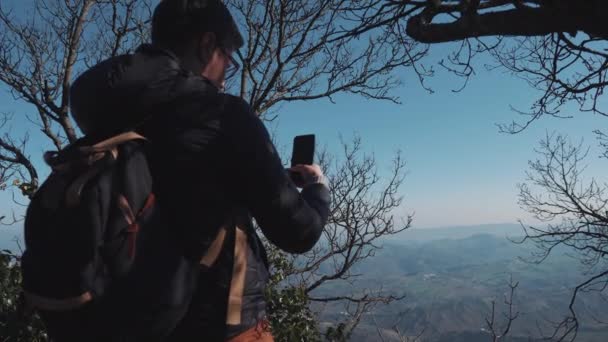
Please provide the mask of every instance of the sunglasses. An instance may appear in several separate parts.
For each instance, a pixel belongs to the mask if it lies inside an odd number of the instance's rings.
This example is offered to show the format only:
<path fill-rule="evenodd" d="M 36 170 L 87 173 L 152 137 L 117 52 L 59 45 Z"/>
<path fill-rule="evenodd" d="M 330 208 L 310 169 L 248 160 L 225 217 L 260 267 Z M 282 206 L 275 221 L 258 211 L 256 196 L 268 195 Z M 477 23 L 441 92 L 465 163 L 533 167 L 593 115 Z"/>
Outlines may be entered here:
<path fill-rule="evenodd" d="M 225 48 L 221 48 L 222 52 L 226 55 L 225 56 L 229 58 L 230 62 L 229 66 L 227 67 L 226 72 L 225 78 L 226 80 L 236 75 L 236 74 L 240 68 L 240 64 L 237 61 L 232 55 L 232 54 L 228 52 Z"/>

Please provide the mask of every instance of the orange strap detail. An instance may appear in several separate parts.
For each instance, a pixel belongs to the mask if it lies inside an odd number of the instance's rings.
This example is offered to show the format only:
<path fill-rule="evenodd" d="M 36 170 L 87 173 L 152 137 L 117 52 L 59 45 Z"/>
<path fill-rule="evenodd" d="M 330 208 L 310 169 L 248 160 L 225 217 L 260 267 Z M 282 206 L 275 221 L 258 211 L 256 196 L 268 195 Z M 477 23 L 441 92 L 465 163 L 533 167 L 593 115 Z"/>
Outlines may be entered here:
<path fill-rule="evenodd" d="M 135 255 L 136 243 L 136 236 L 140 229 L 140 226 L 138 221 L 143 215 L 146 211 L 152 207 L 155 202 L 155 195 L 152 193 L 150 193 L 146 200 L 145 204 L 135 217 L 134 215 L 130 205 L 129 205 L 128 201 L 124 195 L 120 195 L 118 199 L 118 205 L 122 212 L 126 222 L 127 222 L 128 226 L 126 230 L 129 234 L 128 247 L 128 253 L 130 258 L 133 259 Z"/>

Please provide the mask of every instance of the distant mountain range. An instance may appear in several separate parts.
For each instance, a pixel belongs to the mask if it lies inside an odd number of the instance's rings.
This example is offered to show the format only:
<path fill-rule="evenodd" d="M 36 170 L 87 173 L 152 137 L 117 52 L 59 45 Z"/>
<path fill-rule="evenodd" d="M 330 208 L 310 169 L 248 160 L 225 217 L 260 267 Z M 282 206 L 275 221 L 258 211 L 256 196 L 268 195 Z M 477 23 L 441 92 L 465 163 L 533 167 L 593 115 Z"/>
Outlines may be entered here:
<path fill-rule="evenodd" d="M 417 242 L 425 242 L 444 239 L 461 239 L 470 237 L 477 234 L 488 234 L 499 237 L 516 237 L 522 235 L 522 229 L 520 225 L 516 224 L 489 224 L 485 225 L 444 227 L 434 228 L 415 228 L 409 229 L 396 236 L 386 240 L 390 243 Z M 14 241 L 15 236 L 22 239 L 22 225 L 18 224 L 11 227 L 4 227 L 0 226 L 0 249 L 12 249 L 17 247 Z"/>
<path fill-rule="evenodd" d="M 411 228 L 395 236 L 388 239 L 388 241 L 397 242 L 401 242 L 414 241 L 418 242 L 423 241 L 429 241 L 445 239 L 461 239 L 470 237 L 479 234 L 487 234 L 498 237 L 508 237 L 512 238 L 522 236 L 523 232 L 521 224 L 506 223 L 501 224 L 490 224 L 463 226 L 454 226 L 431 228 Z"/>
<path fill-rule="evenodd" d="M 483 323 L 491 309 L 491 300 L 496 302 L 497 317 L 502 317 L 504 295 L 507 290 L 510 276 L 519 283 L 515 296 L 515 309 L 521 313 L 512 329 L 510 338 L 500 341 L 509 342 L 540 341 L 537 325 L 544 327 L 544 333 L 550 332 L 547 320 L 558 320 L 566 310 L 572 289 L 581 279 L 583 270 L 577 260 L 558 250 L 540 265 L 530 263 L 534 246 L 514 244 L 506 237 L 516 240 L 524 234 L 519 224 L 493 224 L 489 225 L 412 229 L 385 241 L 384 247 L 375 256 L 358 265 L 351 271 L 362 275 L 355 284 L 335 283 L 320 290 L 315 296 L 341 294 L 381 288 L 386 292 L 406 296 L 405 300 L 386 306 L 377 306 L 371 314 L 365 316 L 351 340 L 355 342 L 381 341 L 390 342 L 400 341 L 393 328 L 395 324 L 403 335 L 415 335 L 424 332 L 417 342 L 472 342 L 491 341 Z M 577 342 L 608 342 L 608 327 L 591 319 L 590 315 L 608 322 L 608 305 L 595 294 L 584 294 L 577 305 L 584 319 Z M 324 326 L 343 320 L 344 307 L 337 305 L 325 305 L 316 309 Z M 21 236 L 21 227 L 0 228 L 0 249 L 15 249 L 14 236 Z"/>
<path fill-rule="evenodd" d="M 546 334 L 551 331 L 548 320 L 560 320 L 567 309 L 572 289 L 583 278 L 581 265 L 562 250 L 558 250 L 540 265 L 528 262 L 532 260 L 533 246 L 514 244 L 504 236 L 515 238 L 522 235 L 520 225 L 487 225 L 470 227 L 456 227 L 412 230 L 389 242 L 377 254 L 357 267 L 352 273 L 363 274 L 355 284 L 334 284 L 314 294 L 318 296 L 377 289 L 381 286 L 383 291 L 399 295 L 405 294 L 406 298 L 401 302 L 375 308 L 373 314 L 365 317 L 352 339 L 356 342 L 379 341 L 379 330 L 384 341 L 399 341 L 392 327 L 396 324 L 403 334 L 413 336 L 425 331 L 418 342 L 462 342 L 491 341 L 485 329 L 484 320 L 491 311 L 491 302 L 496 301 L 497 318 L 502 325 L 502 313 L 506 308 L 503 303 L 510 277 L 520 283 L 515 294 L 515 309 L 520 312 L 520 317 L 513 325 L 509 342 L 540 341 L 537 324 Z M 591 316 L 608 321 L 608 307 L 598 294 L 582 295 L 577 305 L 583 319 L 583 324 L 577 342 L 608 342 L 608 326 L 597 322 Z M 344 307 L 327 305 L 320 310 L 321 321 L 330 322 L 340 321 Z"/>

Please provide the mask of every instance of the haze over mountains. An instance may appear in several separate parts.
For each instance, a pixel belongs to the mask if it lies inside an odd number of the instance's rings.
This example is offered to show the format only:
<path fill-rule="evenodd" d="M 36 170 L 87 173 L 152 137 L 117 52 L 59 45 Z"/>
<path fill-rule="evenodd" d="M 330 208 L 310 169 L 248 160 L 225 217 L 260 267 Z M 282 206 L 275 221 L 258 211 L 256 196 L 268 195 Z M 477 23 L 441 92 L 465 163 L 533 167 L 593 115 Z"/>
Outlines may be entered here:
<path fill-rule="evenodd" d="M 522 236 L 523 232 L 521 225 L 512 223 L 500 223 L 496 224 L 468 225 L 430 228 L 411 228 L 392 238 L 388 241 L 399 242 L 419 242 L 446 239 L 461 239 L 470 237 L 479 234 L 487 234 L 498 237 L 515 237 Z"/>
<path fill-rule="evenodd" d="M 484 319 L 491 314 L 491 300 L 496 302 L 496 317 L 500 327 L 504 321 L 502 312 L 508 309 L 503 303 L 510 279 L 520 283 L 515 292 L 514 309 L 520 313 L 512 328 L 509 341 L 515 342 L 540 340 L 542 334 L 553 332 L 549 321 L 558 321 L 566 311 L 572 289 L 582 279 L 584 271 L 576 260 L 559 250 L 541 264 L 533 264 L 531 254 L 536 250 L 533 246 L 516 244 L 505 237 L 515 240 L 522 235 L 521 226 L 514 224 L 493 225 L 411 230 L 385 244 L 384 249 L 352 271 L 362 275 L 354 286 L 344 283 L 324 290 L 324 294 L 382 288 L 386 292 L 406 295 L 405 300 L 386 306 L 380 306 L 374 309 L 373 313 L 364 317 L 360 326 L 353 337 L 353 341 L 380 341 L 379 333 L 385 341 L 399 341 L 393 328 L 395 324 L 404 335 L 417 335 L 424 331 L 418 342 L 462 342 L 491 341 L 489 334 L 485 330 Z M 608 305 L 595 293 L 582 295 L 577 306 L 584 323 L 577 341 L 588 342 L 608 342 L 608 325 L 598 323 L 593 317 L 608 321 Z M 343 315 L 344 308 L 337 306 L 318 307 L 324 322 L 338 321 Z"/>
<path fill-rule="evenodd" d="M 552 331 L 549 322 L 559 320 L 566 311 L 572 289 L 583 277 L 581 265 L 563 250 L 558 250 L 541 264 L 530 263 L 534 247 L 526 244 L 516 244 L 507 239 L 516 240 L 523 235 L 519 224 L 495 224 L 489 225 L 412 229 L 384 243 L 384 249 L 352 270 L 361 275 L 354 285 L 343 283 L 324 288 L 316 294 L 328 295 L 379 289 L 397 295 L 406 295 L 405 299 L 387 306 L 377 306 L 370 315 L 365 315 L 351 340 L 356 342 L 377 341 L 400 341 L 393 328 L 397 326 L 403 335 L 417 335 L 424 332 L 417 342 L 465 342 L 492 341 L 485 330 L 484 319 L 491 313 L 491 300 L 496 301 L 496 313 L 499 326 L 503 324 L 502 312 L 507 309 L 503 303 L 510 278 L 519 283 L 515 293 L 514 306 L 520 317 L 514 322 L 508 342 L 540 341 L 539 326 L 545 335 Z M 577 307 L 584 321 L 577 342 L 608 342 L 608 325 L 597 322 L 593 317 L 608 322 L 608 303 L 595 292 L 580 297 Z M 344 318 L 344 308 L 335 304 L 315 308 L 324 324 L 331 324 Z M 18 227 L 0 229 L 0 249 L 15 249 L 14 237 L 21 234 Z"/>

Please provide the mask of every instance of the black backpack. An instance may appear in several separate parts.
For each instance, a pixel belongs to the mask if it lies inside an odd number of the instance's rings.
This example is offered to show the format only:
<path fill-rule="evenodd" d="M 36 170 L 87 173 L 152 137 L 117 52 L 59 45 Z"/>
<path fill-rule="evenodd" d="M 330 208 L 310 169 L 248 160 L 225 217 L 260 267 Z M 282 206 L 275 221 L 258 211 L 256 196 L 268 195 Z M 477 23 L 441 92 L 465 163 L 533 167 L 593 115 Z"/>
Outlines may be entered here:
<path fill-rule="evenodd" d="M 84 137 L 62 151 L 45 153 L 45 161 L 53 170 L 33 197 L 27 211 L 24 225 L 25 249 L 22 257 L 23 291 L 27 305 L 37 311 L 45 323 L 50 336 L 57 341 L 118 341 L 135 340 L 148 341 L 159 340 L 170 332 L 185 311 L 192 292 L 197 266 L 186 260 L 168 224 L 163 220 L 159 204 L 153 191 L 153 179 L 148 163 L 149 143 L 140 135 L 134 132 L 127 132 L 99 141 Z"/>

